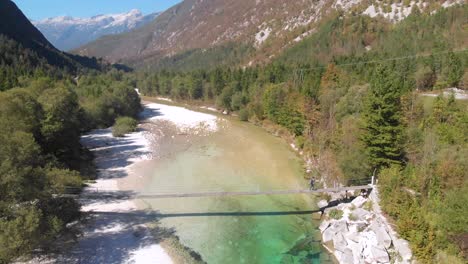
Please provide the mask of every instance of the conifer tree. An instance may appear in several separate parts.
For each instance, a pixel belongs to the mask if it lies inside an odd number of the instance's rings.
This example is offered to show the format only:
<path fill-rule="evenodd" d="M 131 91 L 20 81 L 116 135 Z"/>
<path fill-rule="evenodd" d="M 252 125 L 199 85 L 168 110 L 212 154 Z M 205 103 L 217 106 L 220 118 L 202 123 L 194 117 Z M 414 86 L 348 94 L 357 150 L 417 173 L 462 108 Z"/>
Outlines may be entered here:
<path fill-rule="evenodd" d="M 400 98 L 401 94 L 401 79 L 387 66 L 378 66 L 371 81 L 371 85 L 364 112 L 364 118 L 365 122 L 364 129 L 365 130 L 362 139 L 365 144 L 369 160 L 373 168 L 380 169 L 384 167 L 388 167 L 393 164 L 401 164 L 404 158 L 403 147 L 403 126 L 401 120 L 402 115 Z"/>

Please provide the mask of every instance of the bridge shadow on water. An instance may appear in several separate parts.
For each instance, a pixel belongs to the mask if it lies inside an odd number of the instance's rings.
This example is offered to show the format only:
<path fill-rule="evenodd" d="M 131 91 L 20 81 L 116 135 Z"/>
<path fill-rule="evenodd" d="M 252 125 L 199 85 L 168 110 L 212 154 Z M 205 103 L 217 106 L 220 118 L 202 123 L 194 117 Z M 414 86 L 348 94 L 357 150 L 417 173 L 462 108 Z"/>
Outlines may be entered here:
<path fill-rule="evenodd" d="M 305 215 L 317 213 L 324 213 L 326 209 L 337 206 L 342 203 L 349 203 L 356 197 L 350 194 L 350 196 L 335 200 L 329 202 L 327 206 L 318 209 L 310 210 L 295 210 L 273 211 L 249 211 L 209 212 L 175 212 L 165 213 L 155 210 L 138 210 L 127 212 L 108 212 L 96 211 L 88 212 L 91 214 L 120 217 L 122 216 L 151 219 L 173 218 L 194 217 L 235 217 L 264 216 L 278 216 L 301 215 Z M 96 198 L 109 202 L 113 202 L 121 200 L 125 200 L 129 199 L 135 195 L 135 192 L 129 191 L 115 191 L 111 192 L 101 192 L 97 193 L 97 197 L 89 196 L 88 200 L 83 198 L 82 203 L 86 204 L 86 202 L 94 202 Z"/>

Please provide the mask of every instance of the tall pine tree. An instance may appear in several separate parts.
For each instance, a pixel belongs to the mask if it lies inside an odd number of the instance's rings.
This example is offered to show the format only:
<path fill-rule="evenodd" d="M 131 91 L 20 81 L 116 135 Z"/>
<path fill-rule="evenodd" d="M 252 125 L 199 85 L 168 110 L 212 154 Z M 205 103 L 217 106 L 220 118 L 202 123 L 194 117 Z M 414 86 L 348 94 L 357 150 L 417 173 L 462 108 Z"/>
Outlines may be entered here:
<path fill-rule="evenodd" d="M 382 65 L 377 67 L 371 81 L 370 91 L 365 105 L 364 116 L 365 123 L 364 127 L 365 131 L 363 135 L 362 139 L 366 146 L 367 153 L 372 167 L 378 170 L 384 167 L 388 167 L 394 164 L 400 164 L 404 161 L 403 140 L 403 125 L 401 121 L 402 117 L 401 102 L 400 103 L 402 79 L 389 67 Z"/>

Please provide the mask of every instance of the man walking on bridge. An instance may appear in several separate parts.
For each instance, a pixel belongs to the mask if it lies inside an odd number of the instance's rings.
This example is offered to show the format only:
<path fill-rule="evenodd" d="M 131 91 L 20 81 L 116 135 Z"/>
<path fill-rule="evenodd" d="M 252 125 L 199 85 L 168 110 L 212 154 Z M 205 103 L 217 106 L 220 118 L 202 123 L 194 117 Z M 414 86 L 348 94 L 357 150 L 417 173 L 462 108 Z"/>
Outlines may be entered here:
<path fill-rule="evenodd" d="M 315 179 L 313 176 L 310 180 L 309 184 L 310 186 L 310 190 L 316 189 L 315 188 Z"/>

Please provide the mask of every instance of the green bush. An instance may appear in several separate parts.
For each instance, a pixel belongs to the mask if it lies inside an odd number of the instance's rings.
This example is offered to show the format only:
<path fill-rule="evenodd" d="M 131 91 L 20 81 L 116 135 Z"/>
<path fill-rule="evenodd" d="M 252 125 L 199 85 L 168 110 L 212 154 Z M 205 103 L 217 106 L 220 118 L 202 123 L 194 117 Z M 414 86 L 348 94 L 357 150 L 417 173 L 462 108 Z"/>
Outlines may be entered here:
<path fill-rule="evenodd" d="M 369 200 L 366 202 L 365 203 L 363 207 L 364 209 L 369 211 L 373 210 L 373 202 L 370 200 Z"/>
<path fill-rule="evenodd" d="M 325 201 L 330 202 L 332 198 L 330 194 L 326 193 L 323 193 L 319 195 L 319 198 L 322 200 L 327 200 Z"/>
<path fill-rule="evenodd" d="M 249 117 L 249 111 L 246 109 L 241 109 L 239 112 L 239 119 L 242 121 L 248 121 Z"/>
<path fill-rule="evenodd" d="M 295 140 L 296 144 L 296 145 L 299 149 L 303 149 L 304 147 L 305 142 L 305 138 L 302 136 L 297 136 Z"/>
<path fill-rule="evenodd" d="M 341 210 L 336 209 L 332 209 L 329 213 L 329 217 L 333 219 L 338 220 L 342 218 L 343 216 L 343 211 Z"/>
<path fill-rule="evenodd" d="M 138 124 L 137 120 L 134 119 L 129 117 L 121 117 L 117 118 L 115 123 L 112 129 L 112 133 L 114 137 L 122 137 L 126 134 L 133 132 L 135 132 Z"/>

